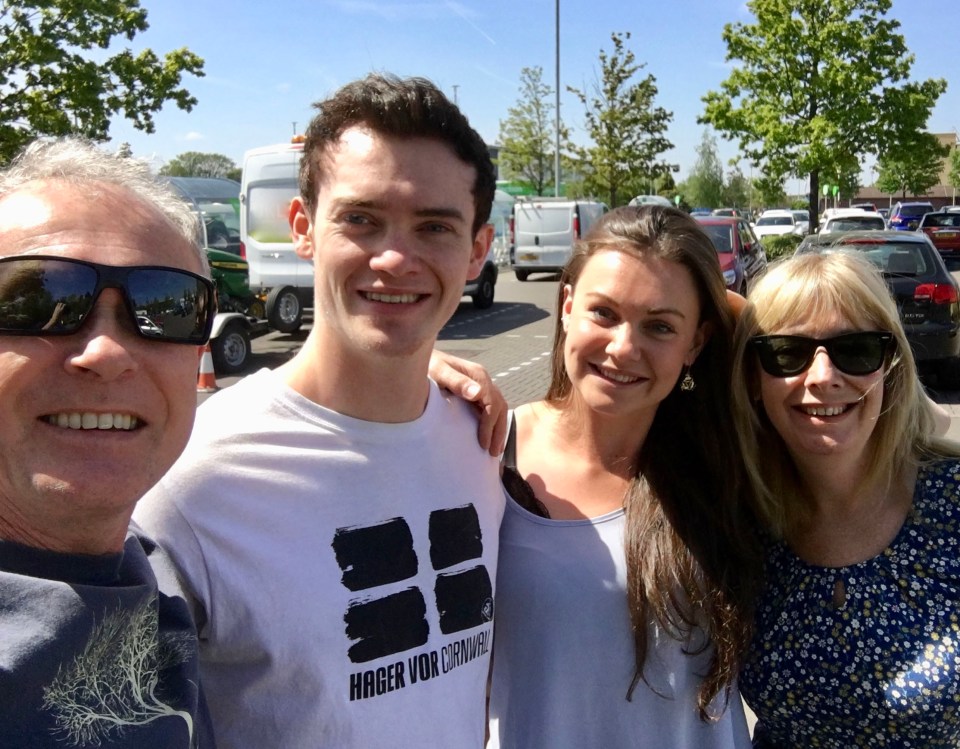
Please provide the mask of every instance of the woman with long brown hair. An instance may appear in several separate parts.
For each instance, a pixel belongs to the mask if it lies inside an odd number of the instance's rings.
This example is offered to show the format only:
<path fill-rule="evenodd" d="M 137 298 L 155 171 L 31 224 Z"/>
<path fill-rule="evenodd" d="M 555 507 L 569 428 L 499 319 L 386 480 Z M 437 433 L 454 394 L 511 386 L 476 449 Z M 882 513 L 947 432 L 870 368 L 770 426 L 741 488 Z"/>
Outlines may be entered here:
<path fill-rule="evenodd" d="M 492 747 L 749 747 L 749 736 L 734 682 L 749 635 L 757 571 L 756 546 L 736 434 L 731 425 L 730 379 L 733 321 L 714 247 L 688 215 L 668 207 L 646 206 L 615 209 L 599 221 L 568 262 L 560 280 L 551 383 L 545 399 L 516 409 L 504 461 L 504 484 L 511 496 L 503 522 L 496 603 L 496 636 L 490 707 Z"/>

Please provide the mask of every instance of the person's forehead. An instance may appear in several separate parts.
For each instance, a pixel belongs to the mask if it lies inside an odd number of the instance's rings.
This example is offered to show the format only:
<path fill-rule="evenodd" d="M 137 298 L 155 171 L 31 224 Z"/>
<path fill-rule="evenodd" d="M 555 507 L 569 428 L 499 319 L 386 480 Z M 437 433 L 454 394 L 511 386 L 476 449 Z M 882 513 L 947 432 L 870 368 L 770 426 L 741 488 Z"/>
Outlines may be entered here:
<path fill-rule="evenodd" d="M 200 270 L 199 257 L 194 249 L 159 210 L 123 187 L 105 183 L 73 184 L 58 179 L 31 183 L 0 198 L 0 256 L 23 254 L 54 254 L 113 264 L 154 264 Z"/>
<path fill-rule="evenodd" d="M 325 168 L 321 169 L 321 187 L 328 173 L 344 162 L 353 162 L 371 159 L 379 160 L 386 159 L 394 163 L 419 165 L 426 169 L 435 168 L 461 171 L 470 177 L 467 184 L 471 193 L 476 172 L 475 166 L 460 157 L 452 144 L 440 138 L 426 135 L 402 136 L 381 132 L 365 125 L 355 125 L 345 129 L 335 141 L 326 145 L 320 155 Z"/>

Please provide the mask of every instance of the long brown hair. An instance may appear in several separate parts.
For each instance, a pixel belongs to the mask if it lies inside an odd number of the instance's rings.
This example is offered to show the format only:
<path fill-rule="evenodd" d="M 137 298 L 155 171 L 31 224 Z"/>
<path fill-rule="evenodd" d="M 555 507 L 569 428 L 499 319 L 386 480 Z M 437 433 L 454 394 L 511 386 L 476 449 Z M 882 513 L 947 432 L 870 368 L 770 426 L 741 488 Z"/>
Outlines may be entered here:
<path fill-rule="evenodd" d="M 759 576 L 759 553 L 748 483 L 744 479 L 737 435 L 732 426 L 730 387 L 733 321 L 715 248 L 696 222 L 680 210 L 660 206 L 623 207 L 607 213 L 576 248 L 562 274 L 558 292 L 559 311 L 565 284 L 575 285 L 587 261 L 599 252 L 614 250 L 639 258 L 660 258 L 678 263 L 688 270 L 698 291 L 702 322 L 708 322 L 712 333 L 689 372 L 697 384 L 693 391 L 681 391 L 679 382 L 659 405 L 651 427 L 635 461 L 637 471 L 626 496 L 625 546 L 628 598 L 635 648 L 635 675 L 627 691 L 628 700 L 641 679 L 648 650 L 648 625 L 654 618 L 671 636 L 684 641 L 691 655 L 712 646 L 711 665 L 699 689 L 698 704 L 702 720 L 718 718 L 707 709 L 721 691 L 727 700 L 751 634 L 752 608 Z M 552 377 L 546 400 L 561 406 L 571 398 L 572 385 L 564 364 L 565 332 L 558 316 L 552 355 Z"/>

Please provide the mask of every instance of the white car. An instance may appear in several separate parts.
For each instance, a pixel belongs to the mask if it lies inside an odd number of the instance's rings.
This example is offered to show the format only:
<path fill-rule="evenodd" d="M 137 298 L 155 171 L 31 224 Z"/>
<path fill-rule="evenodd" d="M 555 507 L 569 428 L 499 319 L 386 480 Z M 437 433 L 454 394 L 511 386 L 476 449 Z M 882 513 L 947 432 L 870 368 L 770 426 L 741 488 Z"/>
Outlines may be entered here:
<path fill-rule="evenodd" d="M 793 234 L 796 230 L 797 224 L 795 217 L 792 211 L 788 210 L 768 210 L 763 212 L 753 227 L 755 235 L 760 239 L 769 236 Z"/>
<path fill-rule="evenodd" d="M 825 213 L 820 225 L 819 234 L 859 230 L 886 230 L 886 223 L 882 215 L 878 212 L 852 208 L 847 209 L 830 209 Z"/>
<path fill-rule="evenodd" d="M 809 232 L 809 210 L 802 210 L 796 209 L 791 211 L 793 213 L 796 224 L 794 234 L 801 236 L 806 236 Z"/>

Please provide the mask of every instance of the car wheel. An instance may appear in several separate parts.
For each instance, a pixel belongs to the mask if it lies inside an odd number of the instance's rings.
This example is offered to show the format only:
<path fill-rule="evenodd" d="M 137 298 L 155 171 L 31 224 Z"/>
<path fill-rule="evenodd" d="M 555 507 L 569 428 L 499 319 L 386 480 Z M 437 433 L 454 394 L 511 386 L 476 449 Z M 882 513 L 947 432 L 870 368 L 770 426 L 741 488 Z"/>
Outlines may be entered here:
<path fill-rule="evenodd" d="M 235 320 L 226 324 L 220 335 L 210 341 L 213 362 L 215 370 L 222 375 L 236 374 L 245 368 L 251 351 L 250 339 L 249 334 L 243 324 Z"/>
<path fill-rule="evenodd" d="M 295 288 L 291 286 L 283 286 L 272 289 L 265 302 L 266 316 L 270 327 L 282 333 L 291 333 L 299 330 L 302 324 L 302 307 L 299 297 Z"/>
<path fill-rule="evenodd" d="M 949 390 L 960 390 L 960 357 L 955 357 L 941 362 L 937 370 L 938 383 L 943 388 Z"/>
<path fill-rule="evenodd" d="M 484 272 L 478 283 L 478 288 L 477 293 L 472 296 L 474 306 L 478 309 L 488 309 L 493 305 L 495 292 L 495 284 L 492 277 L 492 273 Z"/>
<path fill-rule="evenodd" d="M 524 270 L 515 269 L 515 274 L 518 281 L 523 282 L 527 281 L 529 273 L 528 271 Z"/>

